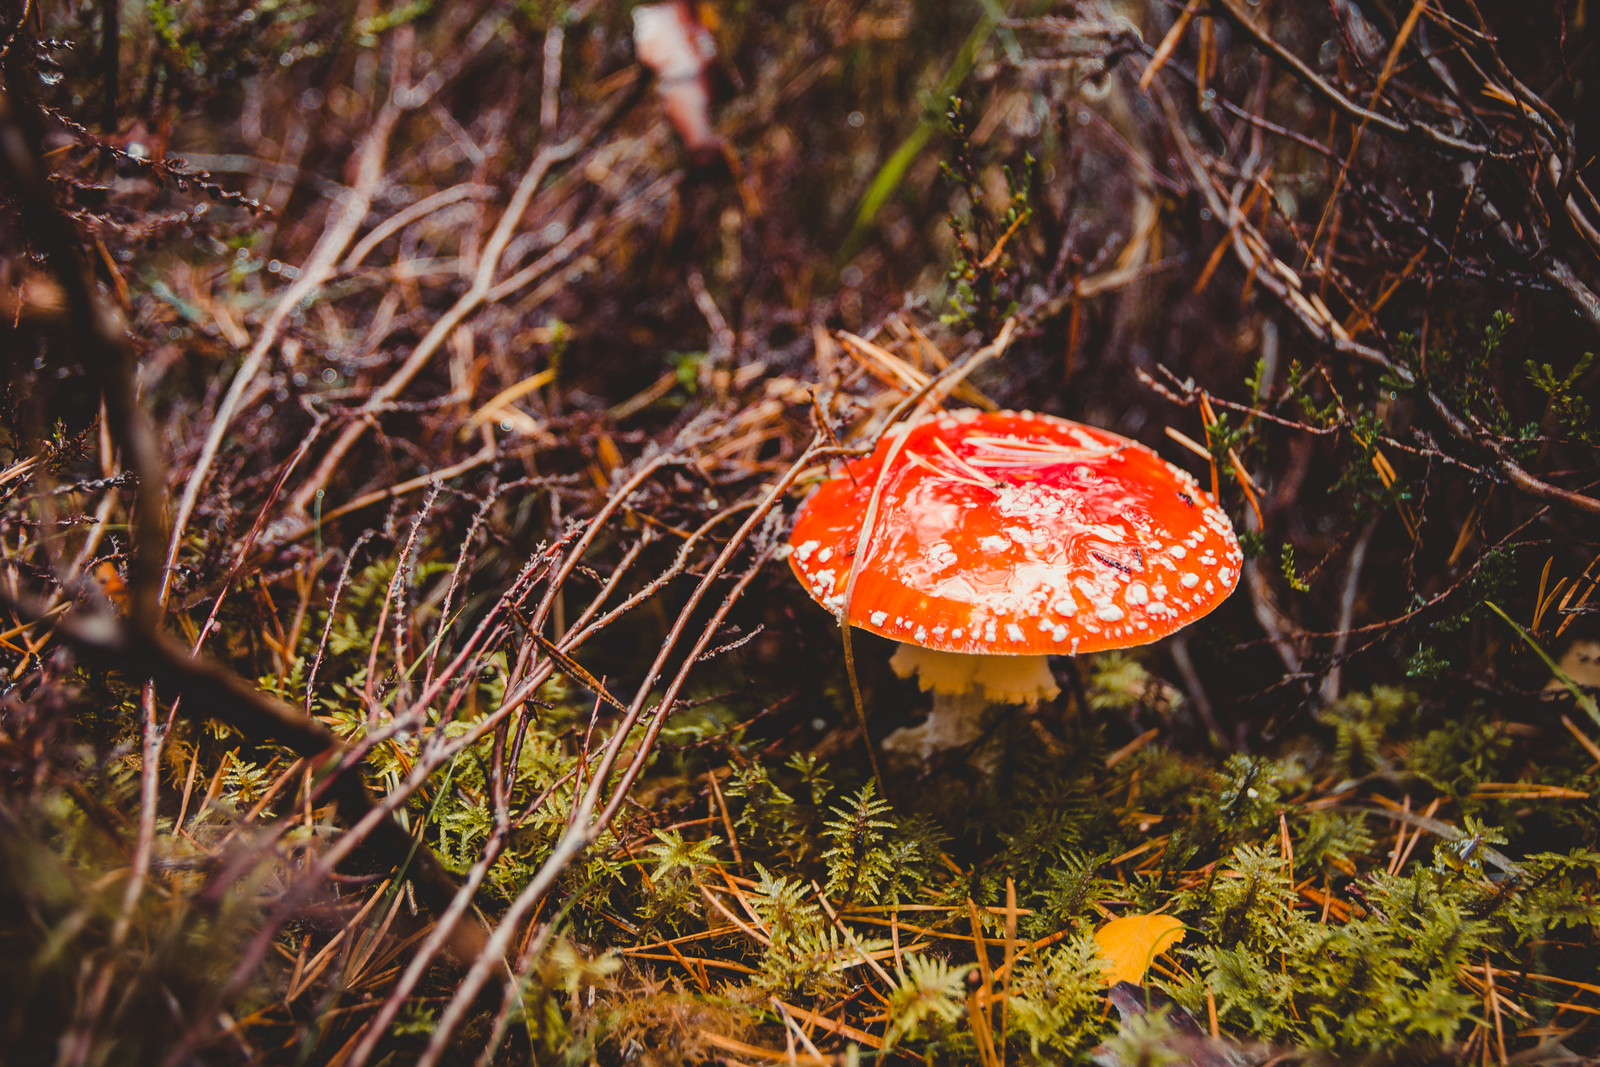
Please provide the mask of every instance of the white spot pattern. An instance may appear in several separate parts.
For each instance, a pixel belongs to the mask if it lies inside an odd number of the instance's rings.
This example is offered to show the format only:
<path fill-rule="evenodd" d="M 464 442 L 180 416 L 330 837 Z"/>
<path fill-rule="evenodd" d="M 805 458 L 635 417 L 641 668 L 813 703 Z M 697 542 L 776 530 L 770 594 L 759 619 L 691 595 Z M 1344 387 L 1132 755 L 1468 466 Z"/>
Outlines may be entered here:
<path fill-rule="evenodd" d="M 1149 467 L 1148 450 L 1110 434 L 1045 416 L 960 410 L 899 431 L 907 440 L 900 454 L 920 456 L 922 469 L 895 501 L 897 508 L 928 507 L 927 518 L 897 520 L 913 532 L 919 554 L 899 562 L 891 580 L 906 592 L 880 608 L 862 598 L 869 581 L 860 581 L 850 619 L 890 636 L 953 651 L 979 652 L 985 643 L 1003 641 L 1002 650 L 1037 645 L 1101 648 L 1155 639 L 1210 609 L 1233 588 L 1242 559 L 1228 519 L 1188 473 L 1156 459 L 1177 488 L 1139 491 L 1165 494 L 1160 510 L 1148 510 L 1136 494 L 1114 505 L 1125 460 Z M 845 523 L 821 538 L 807 536 L 792 543 L 789 562 L 818 600 L 835 611 L 842 609 L 852 565 L 823 567 L 838 555 L 846 565 L 855 554 L 860 525 Z M 961 535 L 969 512 L 991 513 L 987 533 Z M 869 562 L 884 551 L 882 533 L 866 549 Z M 975 550 L 989 570 L 962 561 L 962 553 Z M 1014 437 L 1002 437 L 990 420 L 1004 417 Z M 935 429 L 949 443 L 937 449 L 925 443 Z M 1172 583 L 1192 592 L 1191 599 L 1170 595 Z M 999 567 L 1010 568 L 1001 583 L 989 576 Z M 954 604 L 966 606 L 951 620 Z"/>

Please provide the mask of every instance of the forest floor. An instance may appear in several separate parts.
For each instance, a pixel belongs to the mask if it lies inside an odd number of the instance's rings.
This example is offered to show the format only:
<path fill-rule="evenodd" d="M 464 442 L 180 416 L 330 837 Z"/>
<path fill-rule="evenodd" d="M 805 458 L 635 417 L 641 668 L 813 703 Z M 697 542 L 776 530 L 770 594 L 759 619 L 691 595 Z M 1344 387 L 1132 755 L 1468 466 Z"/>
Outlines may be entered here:
<path fill-rule="evenodd" d="M 0 1061 L 21 1064 L 955 1063 L 1580 1062 L 1600 1049 L 1600 267 L 1600 12 L 1588 4 L 861 0 L 796 4 L 227 0 L 10 4 L 0 33 Z M 890 643 L 858 629 L 849 644 L 785 564 L 788 529 L 806 494 L 931 394 L 951 408 L 1032 409 L 1125 434 L 1189 471 L 1228 514 L 1246 556 L 1238 589 L 1212 615 L 1156 644 L 1051 660 L 1059 697 L 989 712 L 975 741 L 919 758 L 884 740 L 924 719 L 930 698 L 889 669 Z"/>

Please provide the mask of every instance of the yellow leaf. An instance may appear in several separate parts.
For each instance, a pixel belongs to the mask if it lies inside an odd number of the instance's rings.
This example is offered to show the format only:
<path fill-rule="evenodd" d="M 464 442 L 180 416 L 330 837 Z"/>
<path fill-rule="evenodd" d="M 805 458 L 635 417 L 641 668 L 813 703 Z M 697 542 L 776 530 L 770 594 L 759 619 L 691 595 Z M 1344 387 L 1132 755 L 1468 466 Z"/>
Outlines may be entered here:
<path fill-rule="evenodd" d="M 118 608 L 127 609 L 129 600 L 126 584 L 114 565 L 107 560 L 97 566 L 95 573 L 106 595 Z"/>
<path fill-rule="evenodd" d="M 1173 916 L 1156 914 L 1126 916 L 1110 920 L 1093 934 L 1103 962 L 1103 980 L 1107 986 L 1123 981 L 1140 984 L 1153 958 L 1179 942 L 1184 935 L 1184 925 Z"/>

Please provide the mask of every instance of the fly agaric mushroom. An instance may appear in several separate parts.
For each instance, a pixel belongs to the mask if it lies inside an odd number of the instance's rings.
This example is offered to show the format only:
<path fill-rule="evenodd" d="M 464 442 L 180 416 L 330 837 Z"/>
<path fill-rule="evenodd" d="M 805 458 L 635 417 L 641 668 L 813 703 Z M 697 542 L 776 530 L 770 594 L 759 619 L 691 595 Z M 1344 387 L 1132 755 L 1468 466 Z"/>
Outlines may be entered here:
<path fill-rule="evenodd" d="M 903 678 L 917 673 L 920 686 L 935 693 L 933 715 L 915 746 L 927 753 L 936 720 L 944 720 L 943 732 L 968 741 L 977 734 L 976 714 L 990 701 L 1028 703 L 1057 695 L 1045 656 L 1129 647 L 1161 639 L 1211 611 L 1229 595 L 1239 579 L 1242 557 L 1230 521 L 1192 477 L 1142 445 L 1104 430 L 1032 412 L 962 410 L 942 413 L 887 432 L 872 455 L 849 464 L 848 473 L 824 483 L 803 507 L 791 534 L 790 565 L 813 597 L 836 613 L 848 609 L 848 623 L 903 643 L 890 663 Z M 872 529 L 849 592 L 853 559 L 874 490 L 879 497 Z"/>

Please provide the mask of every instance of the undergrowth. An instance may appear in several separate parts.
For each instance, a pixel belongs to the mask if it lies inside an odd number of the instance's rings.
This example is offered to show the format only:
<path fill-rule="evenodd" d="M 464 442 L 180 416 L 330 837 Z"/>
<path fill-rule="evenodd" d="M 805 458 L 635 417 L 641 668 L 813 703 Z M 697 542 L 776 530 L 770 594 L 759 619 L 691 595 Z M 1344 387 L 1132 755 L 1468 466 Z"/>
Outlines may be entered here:
<path fill-rule="evenodd" d="M 641 4 L 514 2 L 327 5 L 162 2 L 30 5 L 0 15 L 0 844 L 0 1060 L 19 1063 L 949 1064 L 1575 1061 L 1600 1049 L 1600 711 L 1597 707 L 1600 205 L 1593 192 L 1597 20 L 1582 4 L 1252 5 L 827 0 L 804 5 L 681 5 L 698 73 L 659 76 L 634 44 Z M 955 406 L 1030 408 L 1114 429 L 1187 466 L 1230 515 L 1248 557 L 1239 589 L 1212 617 L 1154 646 L 1053 661 L 1059 698 L 990 713 L 972 746 L 879 767 L 885 737 L 920 720 L 928 699 L 889 671 L 887 644 L 859 631 L 850 645 L 786 572 L 785 529 L 800 499 L 931 387 Z M 1107 988 L 1107 922 L 1156 914 L 1181 922 L 1183 937 Z M 707 105 L 714 145 L 682 143 L 684 94 Z"/>

